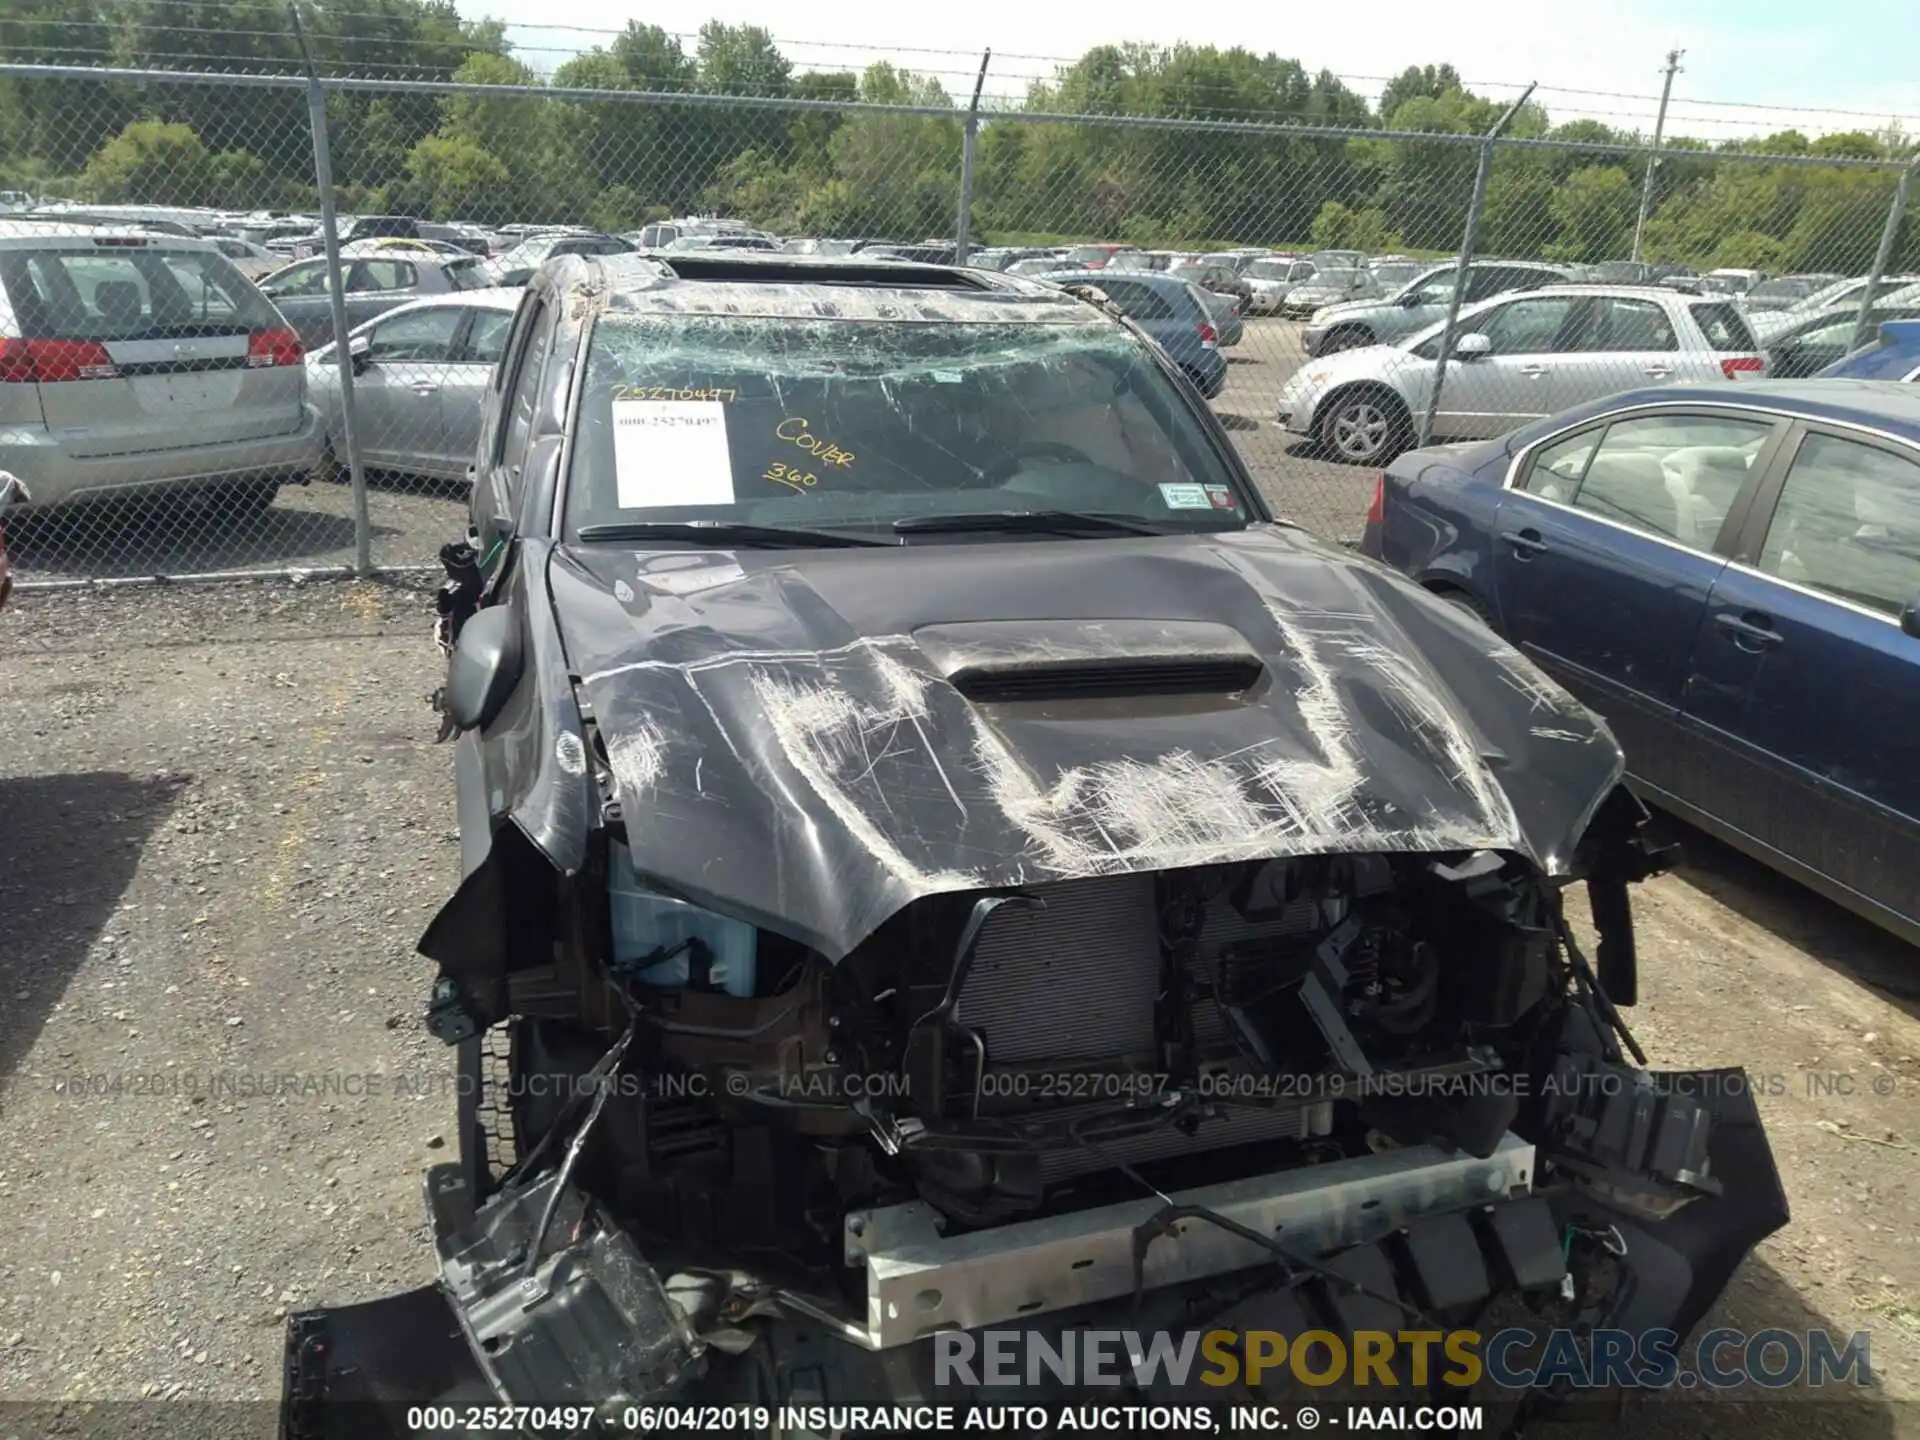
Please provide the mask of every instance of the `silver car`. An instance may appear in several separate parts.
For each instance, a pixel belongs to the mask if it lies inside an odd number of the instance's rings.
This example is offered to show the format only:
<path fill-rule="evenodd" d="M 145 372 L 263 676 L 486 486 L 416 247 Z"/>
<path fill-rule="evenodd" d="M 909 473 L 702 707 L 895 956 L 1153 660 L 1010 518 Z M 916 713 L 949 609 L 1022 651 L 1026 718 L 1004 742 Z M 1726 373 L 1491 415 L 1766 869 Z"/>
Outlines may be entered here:
<path fill-rule="evenodd" d="M 353 366 L 356 435 L 365 467 L 378 472 L 448 480 L 466 479 L 475 456 L 483 397 L 524 289 L 496 287 L 403 304 L 351 332 L 348 346 Z M 327 443 L 325 471 L 337 479 L 344 471 L 345 453 L 338 369 L 330 344 L 307 358 L 309 383 L 322 417 Z"/>
<path fill-rule="evenodd" d="M 1387 292 L 1369 270 L 1358 268 L 1338 268 L 1322 267 L 1314 277 L 1292 286 L 1278 305 L 1279 313 L 1287 318 L 1307 318 L 1326 307 L 1349 302 L 1363 302 L 1382 298 Z"/>
<path fill-rule="evenodd" d="M 347 323 L 353 328 L 412 299 L 482 288 L 488 283 L 481 258 L 471 255 L 447 257 L 412 248 L 376 247 L 342 257 Z M 290 265 L 263 278 L 259 284 L 310 348 L 327 343 L 334 338 L 326 259 L 320 257 Z"/>
<path fill-rule="evenodd" d="M 1431 438 L 1443 441 L 1487 438 L 1617 391 L 1653 384 L 1717 381 L 1764 376 L 1769 365 L 1735 304 L 1726 298 L 1681 296 L 1661 287 L 1564 286 L 1496 298 L 1462 312 Z M 1355 464 L 1383 465 L 1414 442 L 1416 417 L 1423 415 L 1433 391 L 1443 321 L 1398 344 L 1345 351 L 1308 362 L 1287 381 L 1277 402 L 1278 419 L 1286 429 L 1319 440 L 1334 458 Z"/>
<path fill-rule="evenodd" d="M 1307 355 L 1314 356 L 1396 340 L 1444 319 L 1456 280 L 1457 264 L 1449 262 L 1428 268 L 1397 293 L 1384 298 L 1333 305 L 1316 312 L 1300 336 Z M 1504 293 L 1563 282 L 1568 278 L 1564 270 L 1542 264 L 1495 262 L 1476 262 L 1470 265 L 1463 304 L 1471 304 Z"/>
<path fill-rule="evenodd" d="M 1258 316 L 1271 315 L 1277 313 L 1290 290 L 1295 286 L 1312 280 L 1318 272 L 1312 262 L 1297 258 L 1274 257 L 1253 260 L 1241 274 L 1253 291 L 1248 306 L 1248 314 Z"/>
<path fill-rule="evenodd" d="M 0 238 L 0 469 L 25 482 L 35 509 L 90 497 L 218 489 L 227 514 L 268 506 L 284 480 L 307 478 L 320 456 L 320 430 L 308 393 L 301 342 L 272 304 L 208 241 L 109 227 L 49 225 Z"/>

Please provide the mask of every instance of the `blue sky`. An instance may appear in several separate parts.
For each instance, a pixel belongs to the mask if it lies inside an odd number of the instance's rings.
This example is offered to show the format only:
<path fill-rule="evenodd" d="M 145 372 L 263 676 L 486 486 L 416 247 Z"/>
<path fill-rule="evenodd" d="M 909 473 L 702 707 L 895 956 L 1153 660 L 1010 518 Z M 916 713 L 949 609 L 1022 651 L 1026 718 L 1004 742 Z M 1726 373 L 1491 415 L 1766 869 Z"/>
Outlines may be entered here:
<path fill-rule="evenodd" d="M 988 94 L 1018 95 L 1027 79 L 1097 43 L 1128 41 L 1237 45 L 1298 59 L 1311 70 L 1331 69 L 1376 99 L 1382 78 L 1414 63 L 1449 61 L 1483 94 L 1538 79 L 1538 98 L 1558 120 L 1583 115 L 1650 130 L 1666 50 L 1685 49 L 1669 121 L 1670 131 L 1717 139 L 1794 127 L 1813 133 L 1882 126 L 1897 118 L 1910 135 L 1920 131 L 1920 4 L 1888 0 L 1603 0 L 1575 5 L 1561 0 L 1474 0 L 1459 6 L 1401 0 L 1258 6 L 1181 4 L 1173 0 L 1111 0 L 1089 5 L 1044 4 L 1028 0 L 962 0 L 957 4 L 903 4 L 898 0 L 837 0 L 831 5 L 796 6 L 771 0 L 713 0 L 709 6 L 637 7 L 611 0 L 571 0 L 563 30 L 536 28 L 554 21 L 552 0 L 457 0 L 463 15 L 504 19 L 527 61 L 546 71 L 599 38 L 579 30 L 617 30 L 631 18 L 690 33 L 706 18 L 766 26 L 800 68 L 856 67 L 880 57 L 940 75 L 950 91 L 965 90 L 982 47 L 996 50 Z"/>

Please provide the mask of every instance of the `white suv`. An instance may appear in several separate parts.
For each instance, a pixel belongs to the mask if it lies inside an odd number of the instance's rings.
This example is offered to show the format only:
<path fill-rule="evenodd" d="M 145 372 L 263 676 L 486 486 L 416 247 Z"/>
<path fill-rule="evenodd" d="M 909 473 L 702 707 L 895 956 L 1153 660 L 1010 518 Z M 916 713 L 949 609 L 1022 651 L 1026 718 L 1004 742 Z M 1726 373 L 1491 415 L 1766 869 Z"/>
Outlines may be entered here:
<path fill-rule="evenodd" d="M 218 488 L 229 507 L 266 507 L 283 481 L 310 476 L 320 457 L 322 434 L 308 396 L 301 343 L 269 300 L 211 242 L 102 227 L 44 225 L 0 235 L 0 469 L 24 481 L 35 508 L 96 496 Z"/>

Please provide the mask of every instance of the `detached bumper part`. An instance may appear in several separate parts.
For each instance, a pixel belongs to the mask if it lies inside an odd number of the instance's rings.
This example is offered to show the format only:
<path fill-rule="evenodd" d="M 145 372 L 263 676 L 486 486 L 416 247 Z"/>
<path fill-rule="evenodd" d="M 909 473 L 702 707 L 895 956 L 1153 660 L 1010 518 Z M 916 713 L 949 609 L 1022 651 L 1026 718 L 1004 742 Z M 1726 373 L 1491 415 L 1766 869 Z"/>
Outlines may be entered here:
<path fill-rule="evenodd" d="M 406 1405 L 502 1403 L 602 1407 L 699 1397 L 716 1403 L 1011 1403 L 1003 1386 L 960 1395 L 935 1390 L 931 1346 L 916 1342 L 932 1329 L 1103 1327 L 1131 1308 L 1133 1235 L 1166 1208 L 1153 1201 L 1132 1202 L 946 1237 L 914 1203 L 849 1214 L 845 1255 L 867 1272 L 868 1322 L 829 1326 L 790 1307 L 762 1333 L 763 1364 L 706 1369 L 707 1347 L 632 1240 L 581 1190 L 564 1190 L 531 1274 L 526 1252 L 556 1182 L 552 1174 L 469 1215 L 451 1166 L 431 1184 L 444 1285 L 289 1319 L 282 1440 L 403 1436 Z M 1305 1279 L 1246 1296 L 1216 1323 L 1261 1328 L 1398 1329 L 1406 1320 L 1395 1299 L 1459 1320 L 1499 1293 L 1555 1297 L 1569 1284 L 1566 1235 L 1612 1233 L 1623 1271 L 1592 1323 L 1687 1333 L 1700 1323 L 1751 1249 L 1788 1219 L 1778 1173 L 1741 1071 L 1640 1073 L 1588 1062 L 1586 1085 L 1547 1122 L 1556 1135 L 1541 1150 L 1509 1134 L 1485 1159 L 1416 1145 L 1172 1196 L 1277 1236 L 1320 1268 Z M 1155 1233 L 1143 1257 L 1155 1325 L 1184 1325 L 1184 1296 L 1228 1273 L 1250 1274 L 1273 1257 L 1217 1226 L 1186 1218 Z M 1537 1165 L 1570 1163 L 1600 1183 L 1534 1194 Z M 1661 1215 L 1660 1196 L 1686 1201 Z"/>
<path fill-rule="evenodd" d="M 560 1195 L 537 1263 L 529 1267 L 527 1254 L 558 1178 L 552 1175 L 486 1206 L 468 1227 L 442 1238 L 443 1284 L 460 1326 L 499 1399 L 516 1404 L 619 1406 L 669 1395 L 699 1368 L 699 1348 L 683 1312 L 668 1298 L 657 1274 L 630 1238 L 578 1189 L 568 1186 Z"/>

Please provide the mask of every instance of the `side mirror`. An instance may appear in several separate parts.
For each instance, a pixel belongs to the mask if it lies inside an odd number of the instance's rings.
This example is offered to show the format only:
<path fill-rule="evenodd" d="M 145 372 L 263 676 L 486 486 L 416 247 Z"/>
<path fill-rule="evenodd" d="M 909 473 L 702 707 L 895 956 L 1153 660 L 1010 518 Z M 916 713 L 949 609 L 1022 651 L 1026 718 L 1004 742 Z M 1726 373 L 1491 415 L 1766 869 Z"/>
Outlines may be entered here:
<path fill-rule="evenodd" d="M 1416 292 L 1404 295 L 1400 298 L 1399 303 L 1403 308 L 1416 308 L 1424 303 L 1421 293 Z"/>
<path fill-rule="evenodd" d="M 371 362 L 371 341 L 369 336 L 362 335 L 349 338 L 348 349 L 349 359 L 355 374 L 361 373 Z"/>
<path fill-rule="evenodd" d="M 1920 595 L 1916 595 L 1902 610 L 1900 616 L 1900 626 L 1903 633 L 1909 637 L 1920 638 Z"/>
<path fill-rule="evenodd" d="M 519 681 L 522 667 L 522 638 L 518 617 L 512 605 L 504 603 L 478 611 L 463 624 L 450 661 L 444 699 L 445 714 L 460 731 L 483 728 L 497 716 Z"/>
<path fill-rule="evenodd" d="M 1464 361 L 1473 361 L 1490 355 L 1492 351 L 1491 341 L 1485 334 L 1471 333 L 1459 337 L 1455 342 L 1453 352 L 1454 358 Z"/>

